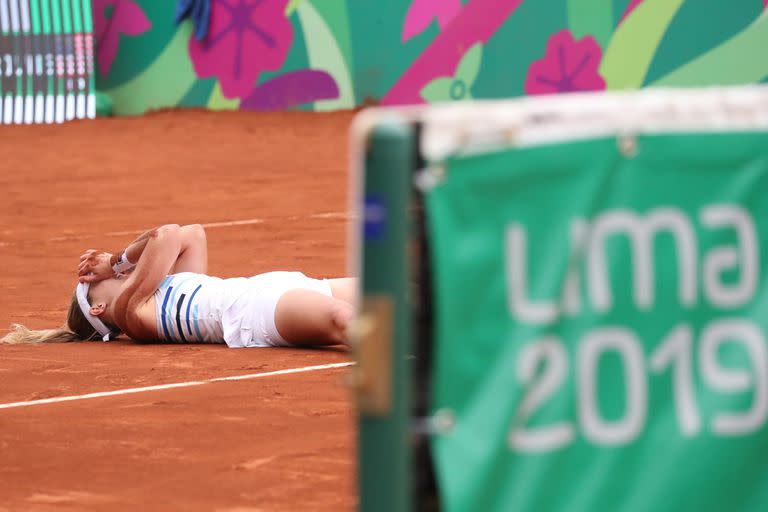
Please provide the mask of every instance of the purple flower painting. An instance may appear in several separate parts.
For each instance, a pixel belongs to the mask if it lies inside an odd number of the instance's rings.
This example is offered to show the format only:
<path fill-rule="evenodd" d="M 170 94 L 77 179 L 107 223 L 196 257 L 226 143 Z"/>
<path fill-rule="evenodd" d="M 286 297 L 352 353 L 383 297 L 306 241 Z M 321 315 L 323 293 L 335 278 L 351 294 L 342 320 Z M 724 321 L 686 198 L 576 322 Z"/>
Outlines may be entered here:
<path fill-rule="evenodd" d="M 275 111 L 287 109 L 300 105 L 321 100 L 337 99 L 339 95 L 339 90 L 335 81 L 327 72 L 318 70 L 300 70 L 287 73 L 271 79 L 254 88 L 252 93 L 243 99 L 240 105 L 240 110 L 267 111 Z"/>
<path fill-rule="evenodd" d="M 606 86 L 604 79 L 598 74 L 598 69 L 602 56 L 601 48 L 592 36 L 586 36 L 579 40 L 574 40 L 569 30 L 563 30 L 552 35 L 547 43 L 546 52 L 543 58 L 535 61 L 530 65 L 525 83 L 525 91 L 528 95 L 597 90 L 604 90 Z"/>
<path fill-rule="evenodd" d="M 209 34 L 203 41 L 198 41 L 191 35 L 189 42 L 189 52 L 197 75 L 202 78 L 215 76 L 219 79 L 223 95 L 228 98 L 242 98 L 251 93 L 261 72 L 278 70 L 282 67 L 293 39 L 292 26 L 284 14 L 287 0 L 212 0 Z"/>
<path fill-rule="evenodd" d="M 151 29 L 151 23 L 147 18 L 140 6 L 134 0 L 93 0 L 94 28 L 94 34 L 96 42 L 96 53 L 99 71 L 103 77 L 108 76 L 118 51 L 121 34 L 129 36 L 137 36 Z"/>

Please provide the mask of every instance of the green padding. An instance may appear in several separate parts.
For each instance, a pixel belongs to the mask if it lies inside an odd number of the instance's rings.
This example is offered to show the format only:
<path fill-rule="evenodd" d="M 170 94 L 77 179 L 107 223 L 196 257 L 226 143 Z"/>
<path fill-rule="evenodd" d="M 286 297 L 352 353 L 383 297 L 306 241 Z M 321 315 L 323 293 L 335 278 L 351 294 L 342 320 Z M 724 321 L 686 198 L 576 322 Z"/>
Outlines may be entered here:
<path fill-rule="evenodd" d="M 411 306 L 408 287 L 409 265 L 407 246 L 410 233 L 409 204 L 410 181 L 413 171 L 416 140 L 411 126 L 396 121 L 380 123 L 369 136 L 365 160 L 364 191 L 363 204 L 359 206 L 363 216 L 358 226 L 363 245 L 362 269 L 364 298 L 386 298 L 393 305 L 391 353 L 391 411 L 383 416 L 360 413 L 358 453 L 359 461 L 358 475 L 360 500 L 359 510 L 366 512 L 410 512 L 411 506 L 410 411 L 411 371 L 408 357 L 411 353 Z"/>
<path fill-rule="evenodd" d="M 768 253 L 768 139 L 767 133 L 647 135 L 621 153 L 615 138 L 529 148 L 455 159 L 447 163 L 446 179 L 428 194 L 427 205 L 436 283 L 436 336 L 433 411 L 455 415 L 455 427 L 432 438 L 444 511 L 695 512 L 768 511 L 768 474 L 766 470 L 768 397 L 768 284 L 764 270 Z"/>

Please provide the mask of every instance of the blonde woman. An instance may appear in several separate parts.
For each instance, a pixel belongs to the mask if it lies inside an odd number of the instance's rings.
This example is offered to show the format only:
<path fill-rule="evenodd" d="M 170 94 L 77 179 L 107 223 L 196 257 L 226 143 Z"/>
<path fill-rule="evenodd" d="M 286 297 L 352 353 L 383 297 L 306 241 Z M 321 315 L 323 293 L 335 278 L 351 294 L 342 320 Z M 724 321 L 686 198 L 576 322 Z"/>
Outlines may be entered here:
<path fill-rule="evenodd" d="M 80 258 L 78 283 L 70 305 L 65 326 L 59 329 L 33 330 L 17 325 L 1 340 L 6 343 L 56 342 L 99 339 L 109 340 L 123 333 L 137 342 L 157 341 L 225 343 L 230 347 L 262 347 L 342 344 L 346 342 L 346 330 L 353 314 L 355 280 L 351 278 L 329 279 L 312 279 L 299 272 L 271 272 L 247 278 L 222 279 L 207 275 L 207 243 L 204 229 L 199 225 L 164 225 L 143 234 L 122 251 L 113 254 L 89 249 Z"/>

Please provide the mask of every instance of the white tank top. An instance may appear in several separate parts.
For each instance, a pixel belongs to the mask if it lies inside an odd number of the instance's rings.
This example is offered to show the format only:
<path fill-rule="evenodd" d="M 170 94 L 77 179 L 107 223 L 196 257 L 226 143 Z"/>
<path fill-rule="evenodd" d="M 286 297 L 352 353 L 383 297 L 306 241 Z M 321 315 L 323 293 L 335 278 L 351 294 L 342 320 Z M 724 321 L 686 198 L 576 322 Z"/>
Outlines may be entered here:
<path fill-rule="evenodd" d="M 228 336 L 229 314 L 234 304 L 248 291 L 248 278 L 223 279 L 202 274 L 188 273 L 179 273 L 167 276 L 155 293 L 157 313 L 157 328 L 159 336 L 166 341 L 181 342 L 198 342 L 223 343 Z"/>

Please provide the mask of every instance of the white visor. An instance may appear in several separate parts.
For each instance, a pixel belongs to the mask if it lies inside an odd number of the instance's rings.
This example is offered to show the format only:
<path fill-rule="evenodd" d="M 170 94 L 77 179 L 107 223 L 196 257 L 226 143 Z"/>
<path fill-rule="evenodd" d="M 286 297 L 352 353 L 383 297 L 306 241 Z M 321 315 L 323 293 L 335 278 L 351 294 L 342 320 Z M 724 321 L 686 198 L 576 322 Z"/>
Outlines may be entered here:
<path fill-rule="evenodd" d="M 110 329 L 97 317 L 90 313 L 91 306 L 90 305 L 87 298 L 89 287 L 89 283 L 80 283 L 77 285 L 76 292 L 77 300 L 81 311 L 90 324 L 102 337 L 103 341 L 109 341 L 111 333 Z"/>

